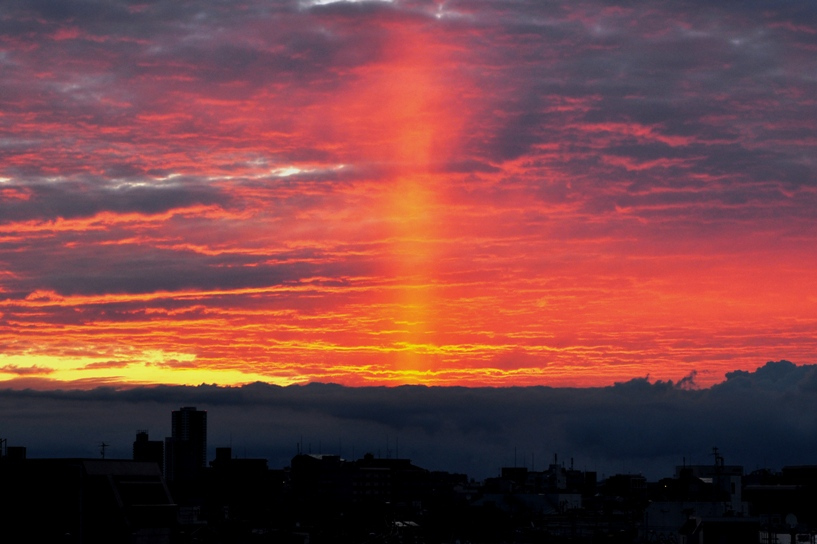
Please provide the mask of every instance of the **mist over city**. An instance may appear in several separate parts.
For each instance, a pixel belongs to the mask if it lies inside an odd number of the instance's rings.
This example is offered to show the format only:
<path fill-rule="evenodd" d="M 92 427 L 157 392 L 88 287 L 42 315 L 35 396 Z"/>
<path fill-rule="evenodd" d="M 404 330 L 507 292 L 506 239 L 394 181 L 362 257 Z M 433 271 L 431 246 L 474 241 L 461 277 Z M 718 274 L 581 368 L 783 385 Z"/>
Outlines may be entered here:
<path fill-rule="evenodd" d="M 67 456 L 98 457 L 99 443 L 109 443 L 108 456 L 129 457 L 135 431 L 143 429 L 159 441 L 170 432 L 167 414 L 182 405 L 208 410 L 210 458 L 218 446 L 231 446 L 238 456 L 267 458 L 272 466 L 285 466 L 296 452 L 329 453 L 352 459 L 368 452 L 380 457 L 406 457 L 429 469 L 462 472 L 479 479 L 495 475 L 501 466 L 545 467 L 556 457 L 576 467 L 604 474 L 635 472 L 655 478 L 667 475 L 677 464 L 708 461 L 712 447 L 719 447 L 730 462 L 753 468 L 814 463 L 813 454 L 817 447 L 817 366 L 770 361 L 755 372 L 735 372 L 724 382 L 707 389 L 694 388 L 694 377 L 682 382 L 652 382 L 645 378 L 599 388 L 550 388 L 546 387 L 476 388 L 405 386 L 351 388 L 327 384 L 281 387 L 258 383 L 239 387 L 199 386 L 166 386 L 117 390 L 104 387 L 87 391 L 3 391 L 0 397 L 0 420 L 4 421 L 3 436 L 11 443 L 28 446 L 29 457 Z"/>

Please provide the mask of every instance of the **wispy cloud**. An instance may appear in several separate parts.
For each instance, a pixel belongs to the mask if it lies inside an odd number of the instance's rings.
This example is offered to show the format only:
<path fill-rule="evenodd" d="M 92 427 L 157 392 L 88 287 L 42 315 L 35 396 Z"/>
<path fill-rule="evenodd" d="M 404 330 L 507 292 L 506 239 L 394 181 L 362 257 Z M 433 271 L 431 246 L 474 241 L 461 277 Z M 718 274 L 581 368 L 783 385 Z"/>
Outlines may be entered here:
<path fill-rule="evenodd" d="M 205 375 L 228 383 L 334 381 L 350 384 L 609 384 L 642 375 L 677 381 L 697 370 L 700 383 L 714 384 L 728 372 L 783 357 L 803 363 L 813 359 L 817 207 L 816 119 L 817 11 L 809 2 L 757 3 L 659 2 L 637 8 L 592 2 L 302 2 L 298 0 L 143 4 L 14 0 L 0 7 L 0 313 L 0 345 L 5 356 L 40 361 L 59 382 L 115 378 L 125 383 L 188 383 Z"/>
<path fill-rule="evenodd" d="M 21 366 L 11 364 L 0 367 L 0 373 L 22 376 L 47 375 L 54 372 L 54 368 L 41 367 L 36 365 L 28 366 Z"/>

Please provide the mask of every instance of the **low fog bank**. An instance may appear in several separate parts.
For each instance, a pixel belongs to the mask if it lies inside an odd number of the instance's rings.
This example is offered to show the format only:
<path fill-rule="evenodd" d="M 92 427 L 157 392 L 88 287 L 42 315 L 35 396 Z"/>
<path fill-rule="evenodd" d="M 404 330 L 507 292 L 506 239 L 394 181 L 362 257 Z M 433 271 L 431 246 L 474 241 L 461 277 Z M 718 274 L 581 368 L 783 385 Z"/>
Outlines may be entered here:
<path fill-rule="evenodd" d="M 101 442 L 107 443 L 106 457 L 129 458 L 136 430 L 146 429 L 154 441 L 170 435 L 170 411 L 187 405 L 208 411 L 208 445 L 211 459 L 217 446 L 231 446 L 236 457 L 267 457 L 271 469 L 286 466 L 299 449 L 308 453 L 336 453 L 351 459 L 369 452 L 382 457 L 407 457 L 426 469 L 465 473 L 479 479 L 497 474 L 501 466 L 524 466 L 541 470 L 557 456 L 560 463 L 598 472 L 600 477 L 623 472 L 643 474 L 652 479 L 671 475 L 675 464 L 712 462 L 711 449 L 717 446 L 729 464 L 743 464 L 747 471 L 762 467 L 778 469 L 785 465 L 817 464 L 817 365 L 801 365 L 783 361 L 770 362 L 753 372 L 731 372 L 725 381 L 706 390 L 694 389 L 694 376 L 677 383 L 636 379 L 604 388 L 476 388 L 411 386 L 350 388 L 328 384 L 281 387 L 259 383 L 239 387 L 199 386 L 163 386 L 122 390 L 99 388 L 87 391 L 0 390 L 0 436 L 10 445 L 28 447 L 28 457 L 99 457 Z"/>

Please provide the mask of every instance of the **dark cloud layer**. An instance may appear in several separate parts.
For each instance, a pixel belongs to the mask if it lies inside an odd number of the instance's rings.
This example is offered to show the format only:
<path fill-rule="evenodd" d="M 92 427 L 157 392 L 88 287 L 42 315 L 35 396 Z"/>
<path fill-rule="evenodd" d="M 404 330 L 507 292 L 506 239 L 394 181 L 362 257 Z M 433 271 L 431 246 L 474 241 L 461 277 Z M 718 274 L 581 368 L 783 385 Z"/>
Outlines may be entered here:
<path fill-rule="evenodd" d="M 267 457 L 273 467 L 286 465 L 300 443 L 304 451 L 338 453 L 350 458 L 365 453 L 409 457 L 425 468 L 465 472 L 474 477 L 495 475 L 500 466 L 517 464 L 542 468 L 558 454 L 561 461 L 608 475 L 619 472 L 642 472 L 653 478 L 670 474 L 676 463 L 709 463 L 711 447 L 718 447 L 730 463 L 743 464 L 748 471 L 761 467 L 777 468 L 791 464 L 817 464 L 817 366 L 772 361 L 754 372 L 736 372 L 711 389 L 690 389 L 690 383 L 655 382 L 639 379 L 602 388 L 469 388 L 447 387 L 350 388 L 321 384 L 281 387 L 258 383 L 237 387 L 200 386 L 188 387 L 166 386 L 120 390 L 103 387 L 87 391 L 60 391 L 6 390 L 0 393 L 0 424 L 9 444 L 26 445 L 30 456 L 96 456 L 100 441 L 110 444 L 109 454 L 127 458 L 136 429 L 148 429 L 154 440 L 169 434 L 170 410 L 191 405 L 208 410 L 210 458 L 215 447 L 231 445 L 238 456 Z"/>

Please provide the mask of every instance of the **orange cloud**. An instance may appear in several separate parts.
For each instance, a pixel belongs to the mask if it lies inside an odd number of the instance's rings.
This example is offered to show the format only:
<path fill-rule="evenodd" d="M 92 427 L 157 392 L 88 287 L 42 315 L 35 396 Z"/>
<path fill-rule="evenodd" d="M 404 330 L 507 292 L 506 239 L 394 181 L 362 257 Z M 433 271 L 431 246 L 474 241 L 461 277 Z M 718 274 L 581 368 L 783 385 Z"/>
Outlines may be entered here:
<path fill-rule="evenodd" d="M 54 372 L 54 368 L 47 368 L 34 365 L 26 367 L 15 365 L 5 365 L 0 368 L 0 372 L 10 374 L 14 374 L 22 376 L 37 375 L 47 375 Z"/>
<path fill-rule="evenodd" d="M 411 3 L 340 3 L 289 10 L 250 2 L 225 14 L 205 0 L 195 21 L 181 8 L 131 8 L 124 24 L 108 25 L 79 13 L 67 24 L 45 11 L 11 14 L 0 47 L 4 73 L 0 115 L 0 341 L 10 374 L 51 372 L 43 383 L 184 383 L 207 378 L 232 383 L 261 379 L 282 383 L 333 381 L 350 384 L 597 385 L 643 376 L 679 380 L 697 370 L 700 384 L 714 383 L 728 373 L 780 358 L 808 361 L 814 354 L 815 230 L 814 99 L 809 34 L 782 9 L 747 18 L 735 6 L 720 6 L 706 23 L 680 6 L 658 6 L 633 18 L 631 9 L 601 9 L 593 2 L 418 6 Z"/>

